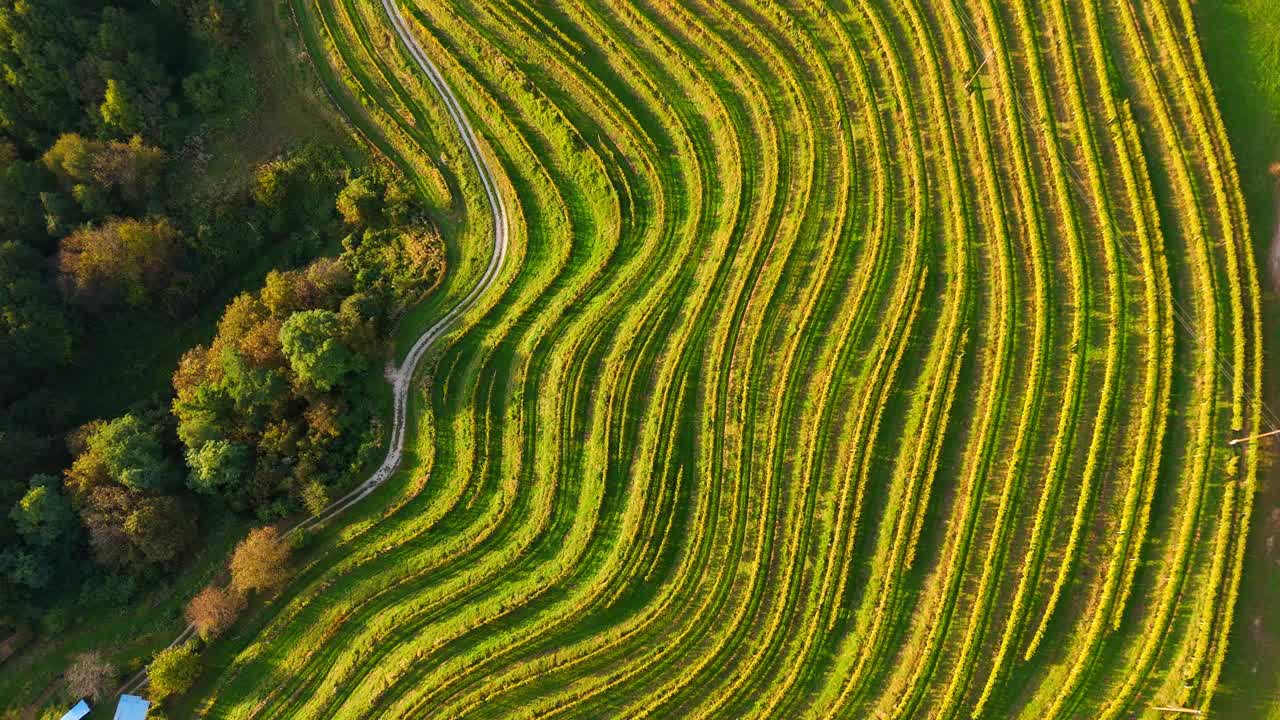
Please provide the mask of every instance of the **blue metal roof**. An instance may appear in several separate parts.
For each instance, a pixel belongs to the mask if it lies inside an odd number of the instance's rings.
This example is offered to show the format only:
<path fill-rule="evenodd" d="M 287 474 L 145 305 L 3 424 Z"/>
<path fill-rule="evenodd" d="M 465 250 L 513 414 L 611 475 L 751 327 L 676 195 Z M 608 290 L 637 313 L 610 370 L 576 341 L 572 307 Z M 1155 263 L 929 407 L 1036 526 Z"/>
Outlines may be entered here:
<path fill-rule="evenodd" d="M 81 699 L 72 709 L 62 716 L 61 720 L 79 720 L 90 713 L 90 707 L 86 700 Z"/>
<path fill-rule="evenodd" d="M 124 694 L 121 697 L 114 716 L 114 720 L 145 720 L 146 716 L 148 712 L 150 703 L 142 698 L 134 695 Z"/>

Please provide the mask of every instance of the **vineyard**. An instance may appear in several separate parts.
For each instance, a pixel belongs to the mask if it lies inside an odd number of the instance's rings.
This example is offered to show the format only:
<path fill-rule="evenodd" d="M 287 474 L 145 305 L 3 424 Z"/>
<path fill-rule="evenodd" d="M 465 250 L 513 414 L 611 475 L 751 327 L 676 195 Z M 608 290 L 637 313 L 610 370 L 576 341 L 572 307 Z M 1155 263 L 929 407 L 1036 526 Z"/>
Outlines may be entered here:
<path fill-rule="evenodd" d="M 1259 465 L 1259 446 L 1227 441 L 1280 426 L 1262 402 L 1261 299 L 1239 179 L 1202 59 L 1190 0 L 887 0 L 718 2 L 701 0 L 397 0 L 287 0 L 301 46 L 334 103 L 365 142 L 415 180 L 449 236 L 449 280 L 419 315 L 441 314 L 476 286 L 495 252 L 489 183 L 501 199 L 510 249 L 491 286 L 418 367 L 401 473 L 311 537 L 306 563 L 282 595 L 207 653 L 209 669 L 189 700 L 191 716 L 215 718 L 608 717 L 697 718 L 1131 718 L 1210 708 L 1228 645 Z M 475 131 L 484 165 L 474 164 L 419 53 L 441 72 Z"/>

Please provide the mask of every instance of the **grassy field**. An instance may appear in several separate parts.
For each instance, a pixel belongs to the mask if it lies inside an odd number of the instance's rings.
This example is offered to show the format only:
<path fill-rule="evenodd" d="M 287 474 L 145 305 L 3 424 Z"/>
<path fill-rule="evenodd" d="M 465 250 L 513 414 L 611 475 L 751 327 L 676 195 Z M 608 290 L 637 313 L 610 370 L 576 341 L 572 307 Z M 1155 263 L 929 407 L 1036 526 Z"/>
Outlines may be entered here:
<path fill-rule="evenodd" d="M 1245 199 L 1189 2 L 977 0 L 766 0 L 761 3 L 479 0 L 403 0 L 410 27 L 458 94 L 498 168 L 516 249 L 497 287 L 422 367 L 407 468 L 349 516 L 311 538 L 296 580 L 205 653 L 208 670 L 171 716 L 216 718 L 523 717 L 1157 718 L 1156 706 L 1210 708 L 1227 654 L 1259 471 L 1258 445 L 1227 446 L 1229 438 L 1279 424 L 1262 403 L 1262 304 Z M 490 249 L 488 206 L 444 111 L 376 3 L 359 0 L 287 0 L 326 94 L 370 145 L 417 180 L 449 237 L 451 272 L 443 293 L 406 322 L 402 345 L 477 279 Z"/>
<path fill-rule="evenodd" d="M 1280 350 L 1280 316 L 1276 314 L 1279 273 L 1265 265 L 1273 254 L 1279 198 L 1272 164 L 1280 160 L 1280 5 L 1258 0 L 1240 0 L 1230 3 L 1200 3 L 1195 11 L 1201 23 L 1205 60 L 1236 156 L 1254 233 L 1255 256 L 1259 258 L 1264 289 L 1264 336 L 1269 356 Z M 1234 630 L 1224 666 L 1221 697 L 1215 706 L 1222 718 L 1280 719 L 1280 637 L 1275 608 L 1280 607 L 1280 572 L 1273 540 L 1280 526 L 1275 508 L 1280 507 L 1280 465 L 1272 458 L 1261 474 L 1254 522 L 1250 530 Z M 1274 406 L 1280 402 L 1280 376 L 1274 363 L 1264 369 L 1265 401 Z"/>

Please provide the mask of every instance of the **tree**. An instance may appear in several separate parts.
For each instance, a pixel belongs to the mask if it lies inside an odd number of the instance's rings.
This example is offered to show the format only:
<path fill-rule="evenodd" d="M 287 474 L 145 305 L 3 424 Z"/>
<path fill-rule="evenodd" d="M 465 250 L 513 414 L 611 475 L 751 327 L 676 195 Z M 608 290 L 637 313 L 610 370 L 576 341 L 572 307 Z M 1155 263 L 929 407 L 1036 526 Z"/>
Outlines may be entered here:
<path fill-rule="evenodd" d="M 37 475 L 32 478 L 30 490 L 15 505 L 10 514 L 18 532 L 29 545 L 48 549 L 70 535 L 76 526 L 76 520 L 70 504 L 58 489 L 58 478 L 46 475 Z"/>
<path fill-rule="evenodd" d="M 58 260 L 63 290 L 74 299 L 92 307 L 101 307 L 123 303 L 137 308 L 152 298 L 157 291 L 171 284 L 177 275 L 180 256 L 180 234 L 166 218 L 154 218 L 149 220 L 116 219 L 96 228 L 86 228 L 73 233 L 62 240 Z"/>
<path fill-rule="evenodd" d="M 356 351 L 369 356 L 376 356 L 380 348 L 381 338 L 379 331 L 381 324 L 379 320 L 385 317 L 386 309 L 380 298 L 366 293 L 357 292 L 347 297 L 342 301 L 338 313 L 344 339 L 346 343 Z"/>
<path fill-rule="evenodd" d="M 200 671 L 200 659 L 193 643 L 187 643 L 170 647 L 157 652 L 147 669 L 152 699 L 159 700 L 186 692 L 194 682 Z"/>
<path fill-rule="evenodd" d="M 51 450 L 51 444 L 49 439 L 33 431 L 29 423 L 17 422 L 10 414 L 0 414 L 0 476 L 7 476 L 14 479 L 11 485 L 6 483 L 4 498 L 10 501 L 20 496 L 25 490 L 26 479 L 44 463 Z"/>
<path fill-rule="evenodd" d="M 202 640 L 208 641 L 220 635 L 234 623 L 246 604 L 244 596 L 232 588 L 224 588 L 217 585 L 209 585 L 193 598 L 186 608 L 186 618 L 196 629 Z"/>
<path fill-rule="evenodd" d="M 274 316 L 284 317 L 296 311 L 304 309 L 303 299 L 299 297 L 294 280 L 294 273 L 286 273 L 275 270 L 271 270 L 266 277 L 263 288 L 260 292 L 261 304 Z M 229 306 L 227 312 L 224 316 L 224 321 L 231 311 L 241 298 L 237 298 L 236 302 Z M 252 298 L 246 294 L 240 297 Z"/>
<path fill-rule="evenodd" d="M 251 108 L 256 96 L 256 87 L 247 63 L 235 55 L 223 52 L 213 54 L 204 68 L 183 79 L 183 94 L 192 105 L 204 118 L 215 117 L 233 119 L 245 116 Z"/>
<path fill-rule="evenodd" d="M 327 310 L 310 310 L 295 313 L 288 318 L 282 327 L 280 337 L 284 354 L 296 376 L 304 383 L 322 391 L 328 391 L 341 382 L 347 374 L 361 369 L 364 365 L 362 358 L 351 351 L 340 340 L 342 329 L 338 314 Z"/>
<path fill-rule="evenodd" d="M 270 410 L 283 397 L 286 387 L 283 370 L 254 367 L 238 352 L 231 348 L 226 348 L 222 353 L 220 364 L 223 378 L 222 386 L 233 401 L 237 412 L 253 426 L 259 426 Z"/>
<path fill-rule="evenodd" d="M 252 467 L 252 455 L 248 446 L 223 440 L 216 440 L 205 443 L 197 449 L 189 450 L 186 456 L 188 465 L 191 471 L 188 477 L 188 486 L 199 493 L 209 495 L 225 493 L 229 489 L 239 487 Z"/>
<path fill-rule="evenodd" d="M 99 455 L 107 472 L 111 478 L 132 489 L 142 492 L 154 492 L 169 486 L 175 475 L 174 468 L 166 457 L 155 429 L 148 426 L 132 414 L 127 414 L 101 426 L 88 440 L 88 449 Z"/>
<path fill-rule="evenodd" d="M 102 564 L 127 568 L 136 573 L 140 564 L 169 564 L 176 560 L 194 539 L 196 530 L 194 515 L 177 497 L 144 495 L 112 483 L 107 483 L 94 488 L 85 499 L 81 512 L 95 558 Z"/>
<path fill-rule="evenodd" d="M 382 188 L 370 176 L 360 176 L 351 180 L 337 196 L 336 206 L 346 223 L 353 226 L 368 226 L 378 224 L 382 218 Z"/>
<path fill-rule="evenodd" d="M 92 179 L 97 156 L 102 150 L 103 144 L 74 132 L 61 134 L 42 156 L 42 161 L 64 187 L 69 188 Z"/>
<path fill-rule="evenodd" d="M 129 142 L 101 142 L 85 138 L 75 133 L 65 133 L 44 154 L 42 160 L 64 189 L 72 191 L 81 201 L 82 208 L 92 216 L 111 208 L 114 203 L 104 196 L 113 194 L 130 206 L 141 210 L 149 202 L 163 172 L 167 159 L 163 150 L 145 144 L 141 136 L 134 135 Z M 99 197 L 91 199 L 85 197 L 96 193 Z"/>
<path fill-rule="evenodd" d="M 157 564 L 168 564 L 176 560 L 195 537 L 195 525 L 193 512 L 174 497 L 139 497 L 134 508 L 125 521 L 123 528 L 125 533 L 144 560 Z"/>
<path fill-rule="evenodd" d="M 334 195 L 336 191 L 340 158 L 332 149 L 313 145 L 291 154 L 287 157 L 271 161 L 259 167 L 253 192 L 256 203 L 263 209 L 267 224 L 272 232 L 283 234 L 294 228 L 322 225 L 334 215 Z"/>
<path fill-rule="evenodd" d="M 6 238 L 19 241 L 44 253 L 51 249 L 50 240 L 47 236 L 46 207 L 42 196 L 54 188 L 53 176 L 37 163 L 15 160 L 0 168 L 0 227 L 4 228 Z"/>
<path fill-rule="evenodd" d="M 367 229 L 362 233 L 354 233 L 344 240 L 344 258 L 355 274 L 354 286 L 357 291 L 389 295 L 396 309 L 401 309 L 417 301 L 438 282 L 444 273 L 446 258 L 443 242 L 438 232 L 430 228 L 386 228 L 382 229 Z"/>
<path fill-rule="evenodd" d="M 117 673 L 115 667 L 96 650 L 77 655 L 64 674 L 70 694 L 76 698 L 89 698 L 95 700 L 105 699 L 106 695 L 112 688 Z"/>
<path fill-rule="evenodd" d="M 46 191 L 39 194 L 40 205 L 44 214 L 44 229 L 47 235 L 53 238 L 60 238 L 72 231 L 81 218 L 81 209 L 74 199 L 62 192 L 56 191 Z"/>
<path fill-rule="evenodd" d="M 177 433 L 180 440 L 189 448 L 198 448 L 211 441 L 224 438 L 231 430 L 233 422 L 233 402 L 222 386 L 206 382 L 197 386 L 192 390 L 176 398 L 172 407 L 172 411 L 177 420 Z"/>
<path fill-rule="evenodd" d="M 64 486 L 78 507 L 89 498 L 95 489 L 111 483 L 112 479 L 109 474 L 100 454 L 90 451 L 86 448 L 76 456 L 71 465 L 64 473 Z"/>
<path fill-rule="evenodd" d="M 133 497 L 126 489 L 108 482 L 90 487 L 86 493 L 82 511 L 84 525 L 88 532 L 90 547 L 97 562 L 110 566 L 128 566 L 138 555 L 124 526 L 133 506 Z M 79 460 L 91 455 L 85 454 Z"/>
<path fill-rule="evenodd" d="M 161 178 L 167 163 L 167 156 L 163 150 L 145 144 L 141 136 L 135 134 L 128 143 L 110 142 L 100 149 L 93 161 L 92 177 L 101 187 L 113 189 L 125 203 L 142 210 L 150 200 Z"/>
<path fill-rule="evenodd" d="M 272 591 L 282 586 L 287 578 L 287 569 L 291 553 L 291 549 L 279 531 L 273 525 L 252 530 L 247 537 L 238 544 L 231 559 L 230 566 L 233 587 L 243 593 L 255 590 Z"/>
<path fill-rule="evenodd" d="M 60 367 L 69 360 L 73 337 L 70 325 L 52 287 L 42 276 L 40 270 L 43 261 L 34 250 L 11 242 L 0 243 L 0 400 L 12 397 L 20 388 L 28 387 L 31 376 L 41 370 Z"/>
<path fill-rule="evenodd" d="M 106 126 L 124 134 L 133 134 L 142 132 L 146 125 L 145 107 L 142 97 L 131 85 L 114 79 L 107 79 L 106 91 L 100 109 L 102 119 Z"/>
<path fill-rule="evenodd" d="M 244 0 L 194 0 L 187 11 L 193 35 L 216 46 L 226 48 L 238 44 L 244 33 L 244 27 L 246 13 Z"/>
<path fill-rule="evenodd" d="M 321 258 L 308 265 L 305 269 L 286 272 L 274 271 L 268 274 L 265 284 L 260 294 L 262 304 L 273 317 L 285 318 L 294 312 L 336 305 L 349 291 L 353 279 L 349 270 L 340 259 Z"/>
<path fill-rule="evenodd" d="M 88 13 L 86 4 L 70 0 L 44 0 L 40 2 L 0 3 L 0 66 L 6 69 L 0 97 L 0 127 L 30 147 L 45 146 L 53 129 L 77 122 L 85 116 L 78 103 L 80 87 L 77 77 L 77 67 L 88 39 L 82 29 Z"/>
<path fill-rule="evenodd" d="M 35 590 L 43 589 L 49 582 L 52 572 L 47 560 L 41 555 L 30 551 L 24 548 L 13 548 L 0 554 L 0 575 L 15 585 Z"/>
<path fill-rule="evenodd" d="M 317 480 L 312 479 L 304 484 L 302 495 L 303 504 L 308 513 L 312 515 L 318 515 L 326 509 L 332 501 L 327 487 Z"/>

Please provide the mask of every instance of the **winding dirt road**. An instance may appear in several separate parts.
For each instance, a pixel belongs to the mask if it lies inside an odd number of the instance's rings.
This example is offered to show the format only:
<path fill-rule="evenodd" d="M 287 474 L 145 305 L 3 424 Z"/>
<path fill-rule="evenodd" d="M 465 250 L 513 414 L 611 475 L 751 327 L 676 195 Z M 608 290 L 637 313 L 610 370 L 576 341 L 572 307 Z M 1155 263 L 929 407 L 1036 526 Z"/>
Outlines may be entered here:
<path fill-rule="evenodd" d="M 414 373 L 420 360 L 436 342 L 446 334 L 463 314 L 474 307 L 481 295 L 491 287 L 499 274 L 508 254 L 509 229 L 507 212 L 495 179 L 495 171 L 481 149 L 479 142 L 462 107 L 444 77 L 427 55 L 410 29 L 395 0 L 381 0 L 383 8 L 397 34 L 437 92 L 465 146 L 468 154 L 481 180 L 492 214 L 494 237 L 493 251 L 488 265 L 476 285 L 442 317 L 419 336 L 400 365 L 387 375 L 393 387 L 393 420 L 391 437 L 386 456 L 375 472 L 355 489 L 332 503 L 320 513 L 300 522 L 288 530 L 290 534 L 316 526 L 337 516 L 384 484 L 398 468 L 402 460 L 406 434 L 408 399 Z M 147 685 L 146 669 L 129 679 L 117 694 L 136 692 Z M 185 642 L 195 635 L 195 627 L 189 624 L 169 647 Z"/>

